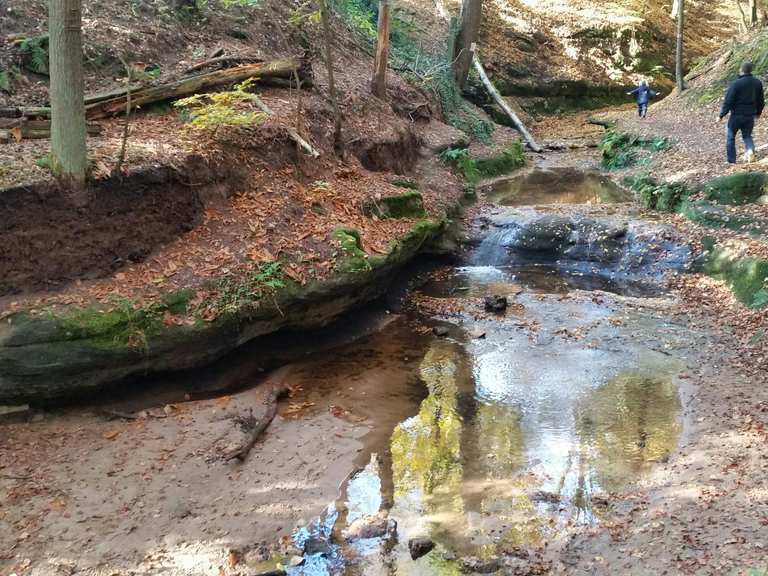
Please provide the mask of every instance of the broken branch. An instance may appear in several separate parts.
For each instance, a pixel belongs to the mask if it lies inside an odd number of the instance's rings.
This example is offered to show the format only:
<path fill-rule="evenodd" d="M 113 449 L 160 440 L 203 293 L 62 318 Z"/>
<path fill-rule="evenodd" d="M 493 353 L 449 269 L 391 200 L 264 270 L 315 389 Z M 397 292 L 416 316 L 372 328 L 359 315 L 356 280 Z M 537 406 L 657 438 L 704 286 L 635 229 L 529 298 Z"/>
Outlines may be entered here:
<path fill-rule="evenodd" d="M 272 387 L 265 399 L 264 403 L 267 407 L 266 414 L 259 420 L 254 419 L 252 414 L 247 417 L 240 417 L 235 420 L 238 425 L 247 429 L 248 436 L 243 444 L 232 452 L 224 455 L 224 460 L 228 461 L 236 459 L 244 461 L 259 438 L 273 420 L 277 413 L 278 402 L 280 398 L 288 394 L 290 390 L 287 385 L 281 384 Z"/>

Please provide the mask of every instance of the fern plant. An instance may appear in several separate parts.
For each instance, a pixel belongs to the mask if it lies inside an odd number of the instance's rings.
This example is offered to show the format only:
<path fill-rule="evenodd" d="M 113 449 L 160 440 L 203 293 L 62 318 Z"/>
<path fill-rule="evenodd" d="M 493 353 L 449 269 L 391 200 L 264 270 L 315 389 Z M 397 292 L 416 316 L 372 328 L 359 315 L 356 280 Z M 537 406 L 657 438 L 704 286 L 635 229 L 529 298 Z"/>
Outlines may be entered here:
<path fill-rule="evenodd" d="M 45 36 L 29 37 L 22 38 L 16 41 L 19 50 L 26 62 L 26 66 L 33 72 L 47 75 L 49 71 L 49 52 L 48 45 L 49 39 L 46 34 Z"/>

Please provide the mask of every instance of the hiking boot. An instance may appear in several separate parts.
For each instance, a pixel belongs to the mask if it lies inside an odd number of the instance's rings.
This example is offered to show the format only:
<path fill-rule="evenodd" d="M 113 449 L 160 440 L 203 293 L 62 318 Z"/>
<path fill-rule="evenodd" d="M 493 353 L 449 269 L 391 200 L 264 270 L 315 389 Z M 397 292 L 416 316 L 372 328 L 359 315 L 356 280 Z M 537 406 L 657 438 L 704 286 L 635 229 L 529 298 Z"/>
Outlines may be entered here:
<path fill-rule="evenodd" d="M 746 153 L 746 162 L 749 164 L 754 163 L 756 159 L 754 150 L 748 150 Z"/>

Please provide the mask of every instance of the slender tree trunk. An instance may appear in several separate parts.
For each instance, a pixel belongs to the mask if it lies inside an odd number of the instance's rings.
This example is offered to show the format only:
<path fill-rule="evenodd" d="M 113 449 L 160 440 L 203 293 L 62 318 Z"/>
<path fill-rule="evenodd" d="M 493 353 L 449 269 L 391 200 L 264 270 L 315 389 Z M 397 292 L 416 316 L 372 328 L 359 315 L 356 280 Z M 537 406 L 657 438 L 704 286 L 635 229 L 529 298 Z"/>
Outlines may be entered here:
<path fill-rule="evenodd" d="M 758 4 L 757 0 L 749 0 L 750 12 L 750 23 L 752 27 L 757 26 L 759 18 L 758 15 Z"/>
<path fill-rule="evenodd" d="M 740 14 L 741 19 L 740 26 L 740 30 L 745 33 L 749 30 L 749 22 L 746 14 L 743 8 L 740 0 L 735 0 Z"/>
<path fill-rule="evenodd" d="M 482 0 L 463 0 L 461 14 L 461 23 L 454 47 L 453 64 L 454 77 L 459 87 L 463 88 L 466 84 L 469 72 L 473 59 L 473 45 L 477 40 L 482 20 Z"/>
<path fill-rule="evenodd" d="M 82 39 L 81 24 L 81 0 L 49 0 L 50 68 L 50 94 L 52 122 L 50 159 L 53 172 L 63 185 L 75 189 L 82 189 L 85 185 L 87 164 L 85 107 L 84 100 Z"/>
<path fill-rule="evenodd" d="M 382 99 L 386 98 L 386 75 L 388 66 L 389 54 L 390 7 L 390 0 L 379 0 L 378 32 L 378 36 L 373 78 L 372 83 L 372 91 L 374 95 Z"/>
<path fill-rule="evenodd" d="M 684 83 L 683 56 L 684 52 L 684 0 L 677 0 L 677 34 L 676 57 L 676 80 L 678 92 L 682 92 L 685 88 Z"/>
<path fill-rule="evenodd" d="M 335 150 L 338 155 L 343 156 L 344 148 L 342 137 L 341 113 L 338 102 L 333 66 L 334 61 L 332 44 L 333 42 L 333 33 L 331 29 L 328 0 L 319 0 L 323 33 L 325 45 L 325 58 L 328 75 L 329 89 L 329 93 L 334 116 L 334 132 L 333 137 Z"/>

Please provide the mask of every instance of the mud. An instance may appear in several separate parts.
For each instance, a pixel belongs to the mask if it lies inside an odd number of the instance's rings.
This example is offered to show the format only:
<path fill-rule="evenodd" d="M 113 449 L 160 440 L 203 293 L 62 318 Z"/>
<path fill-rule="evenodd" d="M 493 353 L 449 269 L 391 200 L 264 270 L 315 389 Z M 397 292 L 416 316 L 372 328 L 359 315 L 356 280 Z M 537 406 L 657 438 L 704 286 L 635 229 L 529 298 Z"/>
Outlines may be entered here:
<path fill-rule="evenodd" d="M 144 260 L 157 248 L 177 238 L 203 221 L 204 191 L 170 169 L 156 168 L 132 175 L 121 182 L 110 180 L 98 183 L 76 197 L 52 185 L 5 189 L 0 196 L 0 296 L 27 292 L 55 290 L 68 282 L 103 277 L 128 264 Z"/>

